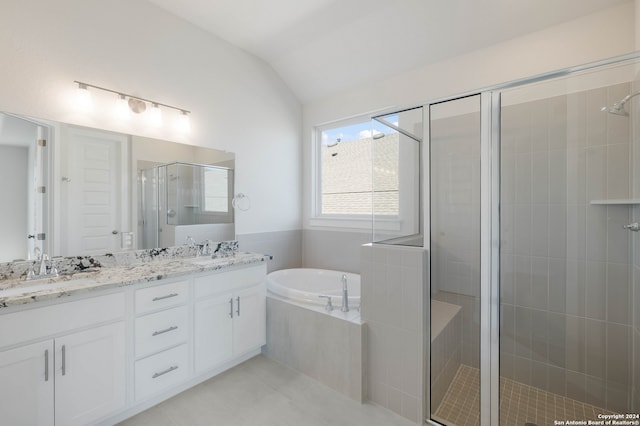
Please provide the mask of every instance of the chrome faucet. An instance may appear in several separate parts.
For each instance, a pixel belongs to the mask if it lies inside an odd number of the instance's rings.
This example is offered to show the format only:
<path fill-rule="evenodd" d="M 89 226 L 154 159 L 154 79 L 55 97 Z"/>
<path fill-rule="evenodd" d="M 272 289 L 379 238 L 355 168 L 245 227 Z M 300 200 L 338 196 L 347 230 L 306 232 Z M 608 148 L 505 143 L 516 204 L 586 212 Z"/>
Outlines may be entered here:
<path fill-rule="evenodd" d="M 333 307 L 332 303 L 331 296 L 325 295 L 319 295 L 320 298 L 325 298 L 327 299 L 327 303 L 325 307 L 325 310 L 328 312 L 332 312 L 334 308 Z"/>
<path fill-rule="evenodd" d="M 342 293 L 342 302 L 341 311 L 344 312 L 349 312 L 348 299 L 347 277 L 345 273 L 342 276 L 342 282 L 343 286 Z"/>
<path fill-rule="evenodd" d="M 35 261 L 31 265 L 28 271 L 26 276 L 26 280 L 31 280 L 36 279 L 58 277 L 59 275 L 57 268 L 52 264 L 47 254 L 41 254 L 41 250 L 37 247 L 34 251 L 36 257 Z"/>

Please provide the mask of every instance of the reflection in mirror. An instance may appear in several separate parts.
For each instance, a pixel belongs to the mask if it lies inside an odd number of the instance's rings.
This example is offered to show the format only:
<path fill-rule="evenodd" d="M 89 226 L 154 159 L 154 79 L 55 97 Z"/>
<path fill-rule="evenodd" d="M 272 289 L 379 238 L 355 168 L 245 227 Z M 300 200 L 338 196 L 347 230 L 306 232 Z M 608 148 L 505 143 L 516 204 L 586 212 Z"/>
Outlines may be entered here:
<path fill-rule="evenodd" d="M 161 165 L 179 162 L 212 165 L 226 170 L 226 193 L 212 183 L 205 185 L 216 188 L 216 196 L 226 195 L 226 205 L 230 206 L 233 195 L 233 173 L 235 158 L 234 153 L 66 124 L 22 117 L 0 112 L 0 199 L 5 207 L 0 215 L 0 262 L 32 258 L 36 246 L 51 256 L 95 255 L 144 248 L 166 247 L 185 243 L 186 236 L 191 236 L 197 241 L 231 239 L 235 237 L 232 209 L 227 209 L 225 219 L 213 224 L 195 220 L 193 224 L 177 223 L 156 228 L 162 235 L 154 244 L 148 245 L 141 236 L 145 220 L 142 214 L 141 171 Z M 188 202 L 185 197 L 175 199 L 174 210 L 180 210 Z M 201 178 L 212 182 L 217 175 L 204 173 Z M 206 206 L 223 201 L 210 198 L 206 200 Z"/>
<path fill-rule="evenodd" d="M 3 207 L 0 211 L 0 262 L 28 258 L 35 248 L 46 249 L 44 244 L 46 232 L 44 211 L 48 195 L 46 191 L 46 142 L 48 129 L 35 121 L 0 112 L 0 197 Z"/>
<path fill-rule="evenodd" d="M 139 189 L 140 210 L 142 219 L 142 229 L 141 234 L 142 248 L 153 248 L 163 246 L 170 243 L 165 236 L 176 235 L 176 227 L 183 227 L 183 231 L 190 231 L 201 236 L 206 235 L 206 239 L 219 241 L 233 239 L 233 210 L 231 204 L 233 189 L 233 170 L 223 167 L 178 162 L 156 166 L 145 170 L 140 170 Z M 184 229 L 188 225 L 197 225 Z"/>

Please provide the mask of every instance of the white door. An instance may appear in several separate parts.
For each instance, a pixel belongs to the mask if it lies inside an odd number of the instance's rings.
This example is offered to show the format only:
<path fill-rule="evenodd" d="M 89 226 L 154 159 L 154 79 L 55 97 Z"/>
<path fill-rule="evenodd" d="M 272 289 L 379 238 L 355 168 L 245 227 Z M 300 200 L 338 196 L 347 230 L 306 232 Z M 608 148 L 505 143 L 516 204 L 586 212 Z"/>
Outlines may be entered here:
<path fill-rule="evenodd" d="M 266 293 L 264 283 L 242 291 L 236 292 L 234 300 L 235 305 L 234 316 L 233 347 L 233 352 L 234 356 L 239 355 L 251 350 L 258 348 L 266 343 Z"/>
<path fill-rule="evenodd" d="M 61 192 L 66 200 L 62 207 L 66 224 L 61 235 L 63 255 L 100 254 L 121 250 L 121 232 L 128 231 L 129 185 L 127 162 L 128 151 L 127 147 L 128 141 L 127 136 L 103 131 L 67 126 L 63 141 L 66 153 L 64 173 L 60 178 Z"/>
<path fill-rule="evenodd" d="M 55 419 L 56 425 L 86 425 L 124 406 L 125 400 L 125 330 L 124 321 L 75 333 L 55 340 L 56 352 L 56 365 L 55 383 L 56 404 Z"/>
<path fill-rule="evenodd" d="M 231 293 L 221 296 L 212 298 L 195 303 L 195 325 L 194 330 L 195 352 L 195 364 L 196 372 L 200 373 L 225 361 L 232 357 L 232 317 L 233 301 Z"/>
<path fill-rule="evenodd" d="M 20 426 L 25 425 L 54 426 L 54 399 L 53 340 L 30 345 L 7 351 L 0 352 L 0 424 Z"/>

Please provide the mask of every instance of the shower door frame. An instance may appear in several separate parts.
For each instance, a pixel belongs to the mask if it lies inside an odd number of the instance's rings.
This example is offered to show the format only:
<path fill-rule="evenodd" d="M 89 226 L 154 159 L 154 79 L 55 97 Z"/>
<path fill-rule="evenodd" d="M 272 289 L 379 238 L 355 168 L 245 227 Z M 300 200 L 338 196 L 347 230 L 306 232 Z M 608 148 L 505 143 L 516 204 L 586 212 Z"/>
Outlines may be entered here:
<path fill-rule="evenodd" d="M 431 144 L 431 106 L 473 96 L 480 95 L 480 251 L 480 414 L 480 425 L 485 426 L 499 426 L 500 373 L 499 368 L 500 338 L 500 178 L 501 94 L 503 90 L 569 76 L 576 73 L 625 62 L 640 59 L 640 51 L 633 53 L 538 75 L 431 101 L 423 105 L 427 114 L 424 126 L 424 140 Z M 437 426 L 442 425 L 431 419 L 430 392 L 431 381 L 430 360 L 430 323 L 431 285 L 429 272 L 429 280 L 424 293 L 423 324 L 427 324 L 423 338 L 423 420 L 425 424 Z M 424 199 L 430 203 L 424 210 L 425 236 L 425 244 L 431 259 L 431 227 L 425 226 L 430 223 L 431 196 L 430 189 L 430 171 L 424 174 Z M 423 164 L 430 168 L 430 145 L 423 152 Z"/>

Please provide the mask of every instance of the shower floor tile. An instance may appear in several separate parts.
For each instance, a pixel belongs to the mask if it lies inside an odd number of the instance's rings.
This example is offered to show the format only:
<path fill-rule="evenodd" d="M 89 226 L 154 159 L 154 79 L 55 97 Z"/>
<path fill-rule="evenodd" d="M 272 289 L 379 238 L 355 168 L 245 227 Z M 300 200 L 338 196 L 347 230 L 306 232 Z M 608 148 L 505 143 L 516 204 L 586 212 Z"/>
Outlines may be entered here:
<path fill-rule="evenodd" d="M 531 423 L 541 426 L 554 424 L 554 420 L 597 420 L 597 414 L 615 414 L 610 411 L 555 394 L 505 378 L 500 378 L 500 424 L 506 426 L 523 426 L 527 423 Z M 461 365 L 434 416 L 435 419 L 447 425 L 454 426 L 479 425 L 479 370 L 465 365 Z"/>

